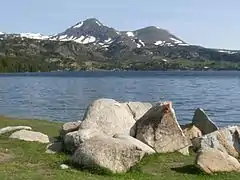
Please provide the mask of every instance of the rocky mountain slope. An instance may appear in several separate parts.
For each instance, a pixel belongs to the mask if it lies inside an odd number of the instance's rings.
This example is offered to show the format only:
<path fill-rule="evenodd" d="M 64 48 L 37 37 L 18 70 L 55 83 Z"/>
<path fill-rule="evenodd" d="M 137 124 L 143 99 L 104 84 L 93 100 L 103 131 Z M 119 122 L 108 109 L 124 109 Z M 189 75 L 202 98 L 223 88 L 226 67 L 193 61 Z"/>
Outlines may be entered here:
<path fill-rule="evenodd" d="M 136 69 L 135 64 L 140 69 L 150 68 L 155 67 L 152 69 L 173 68 L 185 67 L 185 64 L 181 66 L 182 60 L 187 61 L 198 66 L 198 62 L 210 66 L 216 62 L 219 64 L 224 62 L 235 63 L 233 67 L 240 67 L 240 52 L 238 51 L 219 49 L 212 49 L 191 45 L 172 34 L 168 31 L 154 26 L 147 27 L 132 31 L 120 31 L 105 25 L 94 17 L 80 22 L 70 27 L 64 31 L 55 35 L 46 35 L 30 33 L 12 34 L 0 33 L 0 55 L 2 59 L 10 58 L 13 60 L 5 62 L 13 62 L 20 64 L 16 59 L 22 59 L 21 63 L 27 62 L 33 65 L 35 61 L 41 64 L 40 62 L 45 63 L 44 67 L 49 66 L 48 70 L 69 68 L 75 70 L 93 67 L 106 69 L 107 63 L 107 69 L 118 68 L 126 69 L 131 68 Z M 173 62 L 179 65 L 173 64 Z"/>

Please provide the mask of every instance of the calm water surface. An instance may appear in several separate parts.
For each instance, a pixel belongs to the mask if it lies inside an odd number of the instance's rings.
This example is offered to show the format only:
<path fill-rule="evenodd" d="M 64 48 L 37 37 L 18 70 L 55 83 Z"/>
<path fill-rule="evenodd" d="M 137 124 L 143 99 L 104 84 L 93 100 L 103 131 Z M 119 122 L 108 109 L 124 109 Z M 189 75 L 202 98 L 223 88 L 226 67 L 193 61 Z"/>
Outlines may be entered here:
<path fill-rule="evenodd" d="M 203 108 L 215 122 L 221 126 L 240 123 L 240 72 L 80 72 L 78 73 L 42 73 L 28 74 L 0 74 L 0 114 L 7 116 L 25 118 L 30 118 L 67 121 L 72 121 L 81 119 L 87 105 L 97 98 L 112 98 L 121 101 L 144 101 L 155 102 L 164 100 L 168 100 L 172 101 L 177 115 L 178 120 L 182 123 L 190 122 L 195 109 L 199 107 Z"/>

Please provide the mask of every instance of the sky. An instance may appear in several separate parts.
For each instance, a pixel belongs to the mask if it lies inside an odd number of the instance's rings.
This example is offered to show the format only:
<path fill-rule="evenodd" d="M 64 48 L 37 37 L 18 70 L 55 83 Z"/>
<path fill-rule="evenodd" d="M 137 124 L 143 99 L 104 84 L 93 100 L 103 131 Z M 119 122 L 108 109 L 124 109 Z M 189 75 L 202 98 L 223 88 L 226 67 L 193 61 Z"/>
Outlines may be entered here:
<path fill-rule="evenodd" d="M 213 48 L 240 49 L 240 15 L 239 11 L 240 5 L 240 0 L 147 0 L 122 0 L 120 1 L 108 0 L 39 0 L 0 0 L 1 11 L 0 12 L 0 31 L 10 33 L 30 32 L 48 35 L 58 33 L 79 22 L 88 18 L 96 18 L 106 25 L 119 30 L 133 30 L 151 25 L 166 29 L 181 39 L 188 43 Z"/>

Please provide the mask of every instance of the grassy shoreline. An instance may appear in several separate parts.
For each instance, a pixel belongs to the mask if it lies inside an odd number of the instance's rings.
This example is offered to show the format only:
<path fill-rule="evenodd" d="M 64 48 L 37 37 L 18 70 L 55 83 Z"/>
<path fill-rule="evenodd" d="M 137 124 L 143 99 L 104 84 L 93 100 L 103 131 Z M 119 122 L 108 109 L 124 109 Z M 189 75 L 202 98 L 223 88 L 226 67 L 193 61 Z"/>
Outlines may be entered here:
<path fill-rule="evenodd" d="M 131 171 L 125 174 L 102 174 L 97 171 L 82 170 L 71 167 L 69 170 L 62 170 L 59 166 L 63 163 L 67 163 L 69 156 L 63 153 L 55 154 L 46 154 L 45 151 L 46 145 L 38 143 L 9 139 L 9 134 L 0 135 L 0 179 L 3 180 L 60 180 L 68 179 L 101 180 L 121 180 L 125 179 L 134 180 L 157 180 L 161 179 L 174 180 L 183 180 L 187 179 L 192 180 L 192 179 L 201 180 L 212 179 L 233 180 L 238 179 L 240 173 L 224 173 L 212 175 L 207 175 L 198 170 L 194 165 L 195 154 L 192 153 L 189 157 L 184 156 L 179 153 L 159 154 L 146 157 L 137 165 L 131 169 Z M 58 131 L 62 123 L 58 122 L 52 122 L 44 120 L 30 120 L 32 119 L 24 120 L 0 116 L 0 128 L 16 125 L 24 125 L 31 126 L 33 130 L 42 132 L 52 137 L 58 137 Z"/>

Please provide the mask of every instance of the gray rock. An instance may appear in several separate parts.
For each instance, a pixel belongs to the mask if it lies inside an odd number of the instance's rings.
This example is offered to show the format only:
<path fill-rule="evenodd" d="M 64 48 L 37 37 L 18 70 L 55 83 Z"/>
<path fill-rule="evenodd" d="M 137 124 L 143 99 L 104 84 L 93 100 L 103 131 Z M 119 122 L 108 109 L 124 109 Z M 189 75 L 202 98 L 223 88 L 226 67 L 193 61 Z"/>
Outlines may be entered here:
<path fill-rule="evenodd" d="M 86 140 L 90 139 L 95 136 L 98 136 L 100 133 L 97 131 L 93 129 L 80 129 L 77 131 L 71 132 L 65 135 L 64 140 L 64 149 L 72 153 L 76 150 L 78 146 Z"/>
<path fill-rule="evenodd" d="M 176 118 L 174 109 L 172 107 L 172 103 L 170 102 L 165 102 L 163 103 L 159 103 L 154 106 L 141 118 L 136 122 L 136 138 L 153 148 L 155 150 L 160 153 L 173 152 L 184 148 L 189 146 L 191 143 L 190 141 L 184 134 L 178 123 Z"/>
<path fill-rule="evenodd" d="M 78 148 L 75 152 L 72 158 L 72 161 L 77 164 L 92 168 L 97 167 L 102 167 L 107 169 L 115 173 L 122 173 L 127 171 L 138 162 L 142 159 L 145 153 L 137 147 L 131 143 L 125 140 L 104 136 L 97 136 L 84 142 L 80 144 Z"/>
<path fill-rule="evenodd" d="M 19 130 L 25 129 L 26 130 L 32 130 L 32 128 L 28 126 L 6 126 L 8 127 L 1 128 L 0 131 L 0 135 L 14 131 Z"/>
<path fill-rule="evenodd" d="M 112 136 L 117 133 L 125 133 L 130 134 L 130 130 L 135 123 L 135 120 L 130 112 L 124 103 L 120 103 L 112 99 L 100 99 L 93 101 L 93 102 L 88 108 L 84 116 L 84 118 L 80 126 L 80 129 L 96 129 L 100 132 L 105 135 Z"/>
<path fill-rule="evenodd" d="M 209 149 L 199 152 L 196 159 L 196 166 L 206 173 L 211 174 L 217 172 L 240 172 L 240 164 L 237 159 L 231 156 L 226 153 L 220 151 L 216 149 L 210 148 Z"/>
<path fill-rule="evenodd" d="M 207 149 L 212 148 L 228 154 L 232 156 L 237 158 L 239 157 L 240 149 L 240 137 L 239 135 L 240 131 L 240 127 L 238 126 L 229 126 L 231 127 L 227 127 L 203 136 L 194 140 L 193 142 L 193 146 L 200 151 L 203 151 Z"/>
<path fill-rule="evenodd" d="M 76 121 L 78 122 L 68 122 L 62 125 L 61 129 L 60 130 L 60 136 L 63 137 L 68 133 L 71 132 L 76 131 L 78 130 L 81 123 L 81 121 Z"/>
<path fill-rule="evenodd" d="M 129 143 L 129 144 L 133 144 L 134 145 L 143 151 L 147 154 L 152 154 L 156 153 L 155 150 L 154 150 L 149 146 L 145 144 L 137 139 L 125 134 L 116 134 L 112 137 L 115 138 L 120 139 L 125 141 Z"/>
<path fill-rule="evenodd" d="M 54 154 L 62 151 L 63 149 L 63 142 L 54 142 L 49 144 L 48 144 L 46 148 L 46 153 L 50 154 Z"/>
<path fill-rule="evenodd" d="M 10 137 L 11 138 L 18 139 L 26 141 L 33 141 L 43 143 L 49 143 L 50 141 L 48 136 L 40 132 L 31 131 L 27 130 L 19 130 L 21 131 L 17 131 L 13 133 Z"/>
<path fill-rule="evenodd" d="M 133 115 L 134 119 L 137 120 L 141 118 L 152 106 L 152 104 L 151 103 L 143 102 L 128 102 L 127 105 L 128 106 L 130 110 Z"/>
<path fill-rule="evenodd" d="M 211 120 L 204 111 L 203 109 L 199 108 L 195 110 L 194 116 L 192 122 L 192 124 L 196 126 L 196 127 L 200 129 L 203 135 L 211 133 L 217 130 L 218 130 L 218 128 Z"/>

